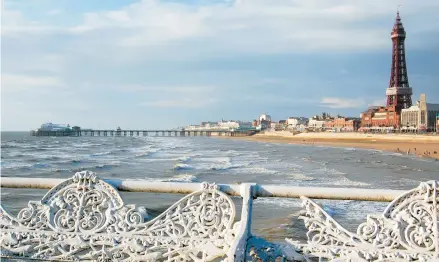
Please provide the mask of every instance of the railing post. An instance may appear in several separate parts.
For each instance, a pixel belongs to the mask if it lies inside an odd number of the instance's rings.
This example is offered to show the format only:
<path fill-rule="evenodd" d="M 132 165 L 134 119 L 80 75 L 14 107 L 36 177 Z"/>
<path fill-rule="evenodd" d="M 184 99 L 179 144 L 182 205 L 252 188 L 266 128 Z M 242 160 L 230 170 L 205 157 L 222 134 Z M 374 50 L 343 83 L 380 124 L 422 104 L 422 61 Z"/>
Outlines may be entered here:
<path fill-rule="evenodd" d="M 243 199 L 240 225 L 239 230 L 236 234 L 235 242 L 231 245 L 228 256 L 228 262 L 244 262 L 246 257 L 247 242 L 251 235 L 251 223 L 252 215 L 253 193 L 253 189 L 255 184 L 249 183 L 245 183 L 240 185 L 240 193 Z"/>

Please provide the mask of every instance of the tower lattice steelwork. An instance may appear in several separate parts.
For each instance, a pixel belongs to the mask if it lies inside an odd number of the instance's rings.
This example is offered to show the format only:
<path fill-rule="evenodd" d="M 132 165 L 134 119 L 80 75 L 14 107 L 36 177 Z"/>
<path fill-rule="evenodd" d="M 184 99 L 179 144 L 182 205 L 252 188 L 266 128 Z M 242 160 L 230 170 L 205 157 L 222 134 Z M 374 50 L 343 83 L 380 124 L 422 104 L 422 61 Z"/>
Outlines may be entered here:
<path fill-rule="evenodd" d="M 389 87 L 386 91 L 387 99 L 387 107 L 395 108 L 393 110 L 399 113 L 403 109 L 410 107 L 412 105 L 411 98 L 412 93 L 412 89 L 409 85 L 405 55 L 405 42 L 406 34 L 398 11 L 393 29 L 391 33 L 392 45 L 392 62 L 390 80 Z"/>

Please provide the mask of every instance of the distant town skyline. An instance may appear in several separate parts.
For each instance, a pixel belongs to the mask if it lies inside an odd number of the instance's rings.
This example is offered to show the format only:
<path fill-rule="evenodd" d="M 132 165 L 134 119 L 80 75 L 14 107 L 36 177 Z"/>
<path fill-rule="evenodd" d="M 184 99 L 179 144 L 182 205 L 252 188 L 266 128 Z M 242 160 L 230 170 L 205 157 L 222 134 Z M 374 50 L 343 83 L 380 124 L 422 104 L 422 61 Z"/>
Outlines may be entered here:
<path fill-rule="evenodd" d="M 213 120 L 228 119 L 251 121 L 266 112 L 276 120 L 286 119 L 291 116 L 309 117 L 325 112 L 357 118 L 369 105 L 385 105 L 385 90 L 389 84 L 392 44 L 390 36 L 397 8 L 401 4 L 400 12 L 407 33 L 406 54 L 410 84 L 413 89 L 413 101 L 417 100 L 422 92 L 430 103 L 439 103 L 439 27 L 439 2 L 434 0 L 414 1 L 350 1 L 346 0 L 274 1 L 204 1 L 200 0 L 182 1 L 70 1 L 64 0 L 18 1 L 4 0 L 2 17 L 1 130 L 5 131 L 30 130 L 48 122 L 76 125 L 87 128 L 171 128 Z"/>

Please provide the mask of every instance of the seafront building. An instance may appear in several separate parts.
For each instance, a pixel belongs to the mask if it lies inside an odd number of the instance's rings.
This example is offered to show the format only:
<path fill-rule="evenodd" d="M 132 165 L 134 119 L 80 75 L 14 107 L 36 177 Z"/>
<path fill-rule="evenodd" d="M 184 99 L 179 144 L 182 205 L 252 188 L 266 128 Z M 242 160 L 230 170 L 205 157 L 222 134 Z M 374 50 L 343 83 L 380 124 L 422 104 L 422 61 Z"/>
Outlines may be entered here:
<path fill-rule="evenodd" d="M 213 122 L 210 121 L 206 122 L 201 122 L 201 123 L 200 127 L 204 127 L 208 129 L 211 128 L 215 128 L 213 127 L 217 126 L 217 122 Z"/>
<path fill-rule="evenodd" d="M 261 115 L 260 114 L 259 121 L 260 122 L 264 122 L 262 121 L 270 122 L 272 121 L 271 116 L 265 113 Z"/>
<path fill-rule="evenodd" d="M 61 124 L 46 123 L 42 124 L 40 128 L 36 129 L 30 131 L 30 135 L 33 136 L 72 136 L 79 135 L 81 132 L 81 127 L 77 126 L 75 126 L 71 127 L 68 123 L 67 125 Z"/>
<path fill-rule="evenodd" d="M 437 121 L 439 114 L 439 104 L 426 103 L 426 94 L 421 94 L 420 99 L 416 104 L 406 109 L 402 109 L 401 116 L 401 130 L 406 131 L 414 131 L 412 132 L 421 131 L 432 131 L 436 132 L 438 124 Z"/>
<path fill-rule="evenodd" d="M 221 129 L 229 130 L 240 129 L 249 129 L 253 127 L 252 122 L 236 121 L 230 120 L 232 121 L 221 121 L 217 123 L 218 128 Z"/>
<path fill-rule="evenodd" d="M 254 120 L 253 122 L 253 126 L 256 127 L 257 130 L 264 130 L 271 127 L 272 123 L 272 121 L 271 116 L 265 113 L 260 115 L 259 120 Z"/>
<path fill-rule="evenodd" d="M 313 116 L 314 117 L 309 118 L 308 123 L 308 127 L 309 129 L 313 129 L 315 131 L 319 130 L 323 130 L 327 127 L 327 123 L 334 120 L 334 116 L 333 118 L 330 114 L 324 113 L 323 112 L 321 116 L 317 115 Z"/>
<path fill-rule="evenodd" d="M 311 118 L 309 118 L 308 124 L 308 128 L 319 129 L 323 129 L 323 128 L 325 124 L 326 120 L 321 119 L 313 117 Z"/>
<path fill-rule="evenodd" d="M 289 117 L 287 120 L 287 124 L 289 128 L 293 128 L 293 129 L 305 127 L 308 125 L 308 119 L 304 117 Z"/>
<path fill-rule="evenodd" d="M 324 126 L 326 130 L 332 130 L 338 132 L 353 132 L 358 130 L 361 122 L 362 121 L 358 118 L 338 117 L 337 117 L 332 120 L 325 123 Z"/>
<path fill-rule="evenodd" d="M 71 131 L 72 129 L 70 126 L 70 125 L 48 123 L 45 123 L 41 125 L 41 127 L 37 130 L 42 131 Z"/>
<path fill-rule="evenodd" d="M 200 125 L 191 125 L 184 127 L 184 130 L 189 131 L 196 131 L 213 130 L 224 131 L 245 130 L 250 130 L 255 129 L 252 122 L 238 121 L 231 120 L 225 121 L 226 120 L 222 120 L 218 122 L 203 122 L 202 121 Z"/>

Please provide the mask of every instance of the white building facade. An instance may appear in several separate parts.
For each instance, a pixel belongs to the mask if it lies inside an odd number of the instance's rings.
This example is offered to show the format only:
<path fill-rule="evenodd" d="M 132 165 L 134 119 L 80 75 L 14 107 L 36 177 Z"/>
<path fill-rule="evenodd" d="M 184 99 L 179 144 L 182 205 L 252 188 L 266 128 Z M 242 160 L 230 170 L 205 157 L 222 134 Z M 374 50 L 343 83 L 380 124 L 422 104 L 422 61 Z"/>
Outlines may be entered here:
<path fill-rule="evenodd" d="M 400 121 L 401 126 L 401 130 L 412 131 L 418 130 L 420 127 L 420 109 L 418 105 L 414 105 L 406 109 L 402 109 L 401 114 L 401 123 Z"/>
<path fill-rule="evenodd" d="M 185 130 L 192 131 L 214 130 L 223 131 L 231 131 L 241 129 L 250 129 L 255 128 L 252 126 L 252 122 L 234 121 L 222 121 L 224 120 L 217 122 L 202 122 L 202 124 L 198 126 L 196 125 L 192 125 L 185 127 Z"/>
<path fill-rule="evenodd" d="M 300 117 L 291 117 L 287 119 L 287 123 L 288 127 L 293 128 L 295 128 L 299 126 L 306 126 L 308 121 L 306 118 Z"/>
<path fill-rule="evenodd" d="M 437 131 L 437 117 L 439 114 L 439 104 L 427 103 L 425 94 L 421 94 L 420 99 L 417 104 L 410 107 L 406 109 L 402 109 L 401 114 L 401 130 L 414 131 L 424 130 L 427 131 Z"/>
<path fill-rule="evenodd" d="M 271 122 L 272 120 L 271 121 L 271 116 L 267 114 L 262 114 L 259 118 L 259 122 L 266 121 Z"/>
<path fill-rule="evenodd" d="M 320 129 L 318 128 L 323 128 L 326 121 L 324 120 L 317 119 L 311 118 L 310 118 L 308 122 L 308 127 L 311 128 Z"/>

